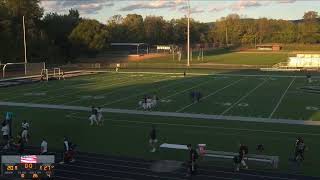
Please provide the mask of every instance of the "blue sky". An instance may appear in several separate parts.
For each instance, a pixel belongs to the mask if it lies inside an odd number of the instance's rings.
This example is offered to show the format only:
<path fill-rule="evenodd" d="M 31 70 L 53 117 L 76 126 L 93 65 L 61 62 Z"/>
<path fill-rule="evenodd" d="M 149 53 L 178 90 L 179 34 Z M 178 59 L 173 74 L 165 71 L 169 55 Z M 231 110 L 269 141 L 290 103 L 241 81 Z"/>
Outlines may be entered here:
<path fill-rule="evenodd" d="M 211 22 L 232 13 L 236 13 L 244 17 L 253 18 L 265 17 L 277 19 L 285 19 L 289 20 L 300 19 L 306 11 L 312 10 L 320 13 L 320 0 L 190 0 L 192 18 L 202 22 Z M 41 0 L 41 6 L 45 8 L 45 12 L 49 12 L 66 13 L 70 8 L 74 8 L 80 11 L 81 16 L 96 19 L 104 23 L 113 15 L 120 14 L 124 16 L 131 13 L 136 13 L 144 16 L 151 15 L 163 16 L 166 19 L 178 18 L 183 17 L 186 13 L 187 0 Z"/>

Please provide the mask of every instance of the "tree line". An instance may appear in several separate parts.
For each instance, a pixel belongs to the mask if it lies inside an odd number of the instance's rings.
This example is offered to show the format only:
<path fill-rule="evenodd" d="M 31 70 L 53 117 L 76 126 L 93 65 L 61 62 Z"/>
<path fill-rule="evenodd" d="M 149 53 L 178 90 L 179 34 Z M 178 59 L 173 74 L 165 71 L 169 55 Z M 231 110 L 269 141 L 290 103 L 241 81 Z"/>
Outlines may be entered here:
<path fill-rule="evenodd" d="M 129 14 L 124 17 L 117 15 L 112 16 L 107 22 L 103 23 L 90 19 L 82 18 L 77 10 L 72 9 L 66 14 L 58 14 L 54 12 L 44 14 L 44 10 L 39 6 L 40 0 L 0 0 L 0 60 L 2 63 L 7 62 L 21 62 L 24 56 L 22 21 L 22 16 L 25 16 L 27 47 L 28 60 L 37 61 L 41 61 L 45 60 L 51 63 L 62 63 L 71 61 L 80 56 L 85 56 L 94 57 L 100 52 L 108 50 L 110 42 L 144 42 L 152 45 L 159 44 L 172 44 L 183 45 L 186 43 L 187 23 L 187 18 L 183 17 L 178 19 L 165 20 L 162 16 L 146 16 L 144 19 L 141 15 L 135 14 Z M 204 23 L 191 19 L 190 33 L 191 43 L 213 43 L 218 46 L 232 45 L 233 46 L 245 46 L 260 43 L 287 43 L 320 44 L 320 19 L 318 13 L 313 11 L 309 11 L 304 14 L 301 20 L 293 21 L 262 18 L 256 19 L 243 18 L 237 14 L 231 14 L 212 23 Z"/>

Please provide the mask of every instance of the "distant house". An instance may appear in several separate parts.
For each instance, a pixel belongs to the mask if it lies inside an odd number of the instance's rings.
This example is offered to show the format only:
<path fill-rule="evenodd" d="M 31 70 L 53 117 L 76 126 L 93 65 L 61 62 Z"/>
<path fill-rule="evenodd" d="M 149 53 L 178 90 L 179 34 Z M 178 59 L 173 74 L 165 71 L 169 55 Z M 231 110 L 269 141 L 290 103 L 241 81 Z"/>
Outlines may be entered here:
<path fill-rule="evenodd" d="M 258 44 L 260 45 L 256 45 L 256 49 L 259 50 L 276 51 L 280 51 L 282 47 L 281 46 L 280 44 Z"/>

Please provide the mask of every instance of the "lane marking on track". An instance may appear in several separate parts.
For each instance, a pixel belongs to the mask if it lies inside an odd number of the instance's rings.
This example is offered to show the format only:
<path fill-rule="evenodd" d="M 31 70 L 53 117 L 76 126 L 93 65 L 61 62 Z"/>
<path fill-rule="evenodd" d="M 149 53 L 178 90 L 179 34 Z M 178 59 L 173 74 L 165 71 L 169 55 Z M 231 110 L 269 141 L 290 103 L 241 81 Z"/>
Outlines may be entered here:
<path fill-rule="evenodd" d="M 63 166 L 73 167 L 78 168 L 95 170 L 107 172 L 110 172 L 124 174 L 132 175 L 143 176 L 150 177 L 158 179 L 173 179 L 180 180 L 184 180 L 186 179 L 182 179 L 177 177 L 173 177 L 161 176 L 149 174 L 143 173 L 134 172 L 119 170 L 106 169 L 102 168 L 92 167 L 84 167 L 76 165 L 68 164 L 64 164 Z M 56 170 L 58 170 L 57 168 Z"/>
<path fill-rule="evenodd" d="M 270 114 L 268 118 L 272 118 L 272 117 L 278 108 L 285 96 L 289 89 L 292 85 L 294 82 L 296 78 L 297 77 L 294 77 L 291 82 L 288 86 L 284 93 L 282 95 L 278 102 L 273 110 Z"/>
<path fill-rule="evenodd" d="M 57 172 L 61 171 L 59 172 L 75 173 L 79 175 L 89 176 L 102 177 L 106 179 L 110 178 L 124 180 L 135 180 L 135 179 L 120 177 L 106 175 L 104 174 L 102 175 L 87 173 L 77 171 L 73 171 L 62 169 L 55 169 L 56 173 Z"/>

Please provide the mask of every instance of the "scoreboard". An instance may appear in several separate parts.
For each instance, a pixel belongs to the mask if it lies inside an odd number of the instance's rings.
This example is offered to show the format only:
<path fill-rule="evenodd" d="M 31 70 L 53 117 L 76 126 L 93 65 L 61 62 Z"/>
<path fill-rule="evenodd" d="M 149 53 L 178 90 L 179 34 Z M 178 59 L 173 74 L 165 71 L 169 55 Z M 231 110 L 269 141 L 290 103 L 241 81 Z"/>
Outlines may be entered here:
<path fill-rule="evenodd" d="M 50 179 L 53 175 L 54 165 L 55 159 L 54 155 L 2 155 L 1 158 L 1 171 L 2 176 L 8 177 L 12 177 L 24 179 Z"/>

